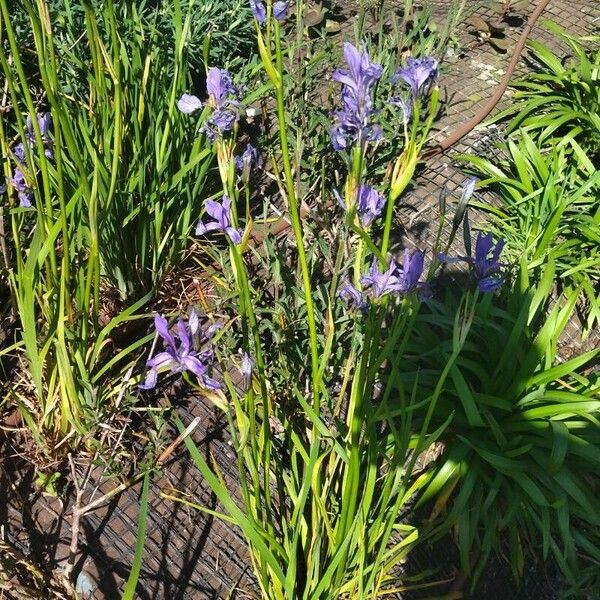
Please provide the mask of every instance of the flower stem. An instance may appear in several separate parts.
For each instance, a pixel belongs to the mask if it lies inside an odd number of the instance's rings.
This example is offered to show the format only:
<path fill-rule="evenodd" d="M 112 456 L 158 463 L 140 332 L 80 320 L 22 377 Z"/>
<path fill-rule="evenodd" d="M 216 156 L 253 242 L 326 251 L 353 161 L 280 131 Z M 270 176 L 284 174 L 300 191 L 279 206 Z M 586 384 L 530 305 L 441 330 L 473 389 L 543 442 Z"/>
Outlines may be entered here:
<path fill-rule="evenodd" d="M 318 344 L 315 315 L 310 277 L 303 239 L 303 234 L 291 165 L 285 116 L 285 103 L 283 83 L 283 65 L 279 23 L 276 19 L 274 23 L 275 31 L 275 45 L 277 69 L 280 75 L 279 81 L 274 82 L 275 87 L 280 138 L 282 156 L 292 229 L 296 240 L 305 298 L 310 340 L 311 361 L 313 386 L 313 406 L 318 415 L 320 411 L 320 381 L 318 355 Z"/>

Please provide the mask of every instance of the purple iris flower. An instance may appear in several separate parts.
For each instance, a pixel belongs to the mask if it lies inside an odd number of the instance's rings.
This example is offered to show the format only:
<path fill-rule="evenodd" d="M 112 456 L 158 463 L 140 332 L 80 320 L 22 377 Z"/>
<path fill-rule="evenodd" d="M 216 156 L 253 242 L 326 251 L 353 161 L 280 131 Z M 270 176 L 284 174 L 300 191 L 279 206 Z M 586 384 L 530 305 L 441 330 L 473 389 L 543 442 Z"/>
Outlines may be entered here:
<path fill-rule="evenodd" d="M 373 298 L 378 299 L 389 293 L 400 291 L 400 282 L 396 274 L 398 270 L 398 266 L 395 261 L 391 260 L 386 271 L 382 273 L 379 269 L 378 259 L 374 258 L 372 262 L 371 267 L 368 273 L 360 278 L 361 285 L 368 288 Z"/>
<path fill-rule="evenodd" d="M 52 139 L 49 137 L 49 133 L 52 123 L 51 113 L 47 112 L 42 114 L 36 114 L 36 118 L 45 149 L 46 158 L 53 159 Z M 35 142 L 35 135 L 33 125 L 33 121 L 31 115 L 28 115 L 26 120 L 28 132 L 28 138 L 31 145 Z M 17 150 L 15 147 L 15 153 L 21 162 L 25 162 L 25 158 L 23 148 L 19 148 L 22 154 L 22 158 L 17 155 Z"/>
<path fill-rule="evenodd" d="M 192 311 L 187 326 L 180 317 L 177 324 L 177 332 L 174 336 L 170 331 L 167 320 L 160 314 L 155 314 L 155 326 L 156 334 L 161 337 L 166 349 L 147 361 L 148 370 L 144 383 L 138 386 L 142 389 L 153 389 L 156 385 L 159 372 L 168 370 L 172 373 L 191 372 L 196 375 L 201 385 L 206 388 L 214 390 L 222 388 L 220 383 L 209 377 L 208 372 L 212 362 L 213 355 L 210 349 L 203 352 L 197 351 L 194 347 L 194 337 L 198 335 L 200 325 L 196 312 Z M 208 340 L 209 332 L 203 337 Z"/>
<path fill-rule="evenodd" d="M 273 14 L 276 20 L 282 21 L 286 18 L 287 14 L 288 6 L 288 1 L 279 0 L 273 3 Z"/>
<path fill-rule="evenodd" d="M 364 312 L 368 309 L 368 302 L 365 298 L 362 292 L 357 289 L 354 285 L 347 281 L 340 286 L 337 295 L 342 299 L 348 303 L 351 307 Z"/>
<path fill-rule="evenodd" d="M 31 201 L 32 193 L 23 173 L 19 168 L 16 168 L 13 176 L 10 182 L 17 192 L 20 207 L 29 208 L 32 206 Z"/>
<path fill-rule="evenodd" d="M 360 51 L 349 43 L 344 43 L 344 56 L 349 69 L 336 71 L 332 77 L 342 85 L 342 110 L 336 113 L 337 122 L 330 132 L 332 143 L 335 150 L 340 151 L 350 147 L 354 144 L 362 144 L 368 141 L 378 141 L 382 135 L 380 127 L 372 123 L 372 118 L 377 112 L 373 107 L 373 89 L 383 70 L 380 64 L 371 63 L 365 48 Z"/>
<path fill-rule="evenodd" d="M 221 231 L 228 236 L 232 243 L 239 244 L 242 239 L 242 230 L 232 227 L 231 220 L 231 199 L 225 194 L 222 199 L 221 203 L 211 200 L 207 200 L 205 204 L 206 211 L 214 220 L 213 222 L 205 223 L 201 220 L 198 224 L 195 232 L 197 236 L 203 235 L 211 231 Z"/>
<path fill-rule="evenodd" d="M 49 132 L 52 123 L 51 114 L 48 112 L 36 115 L 38 126 L 41 134 L 43 138 L 46 137 Z M 26 120 L 28 131 L 28 136 L 31 141 L 35 141 L 35 135 L 33 125 L 33 121 L 31 115 L 28 115 Z"/>
<path fill-rule="evenodd" d="M 407 66 L 398 69 L 392 79 L 392 83 L 395 83 L 401 79 L 405 81 L 410 88 L 413 99 L 418 98 L 422 91 L 434 80 L 437 75 L 438 63 L 434 58 L 427 57 L 421 58 L 409 58 L 407 62 Z"/>
<path fill-rule="evenodd" d="M 358 196 L 357 211 L 360 217 L 363 227 L 369 227 L 373 220 L 380 216 L 386 202 L 386 198 L 373 188 L 366 185 L 361 184 L 359 188 Z"/>
<path fill-rule="evenodd" d="M 19 143 L 14 147 L 13 151 L 15 156 L 20 163 L 24 164 L 26 161 L 24 145 L 22 143 Z"/>
<path fill-rule="evenodd" d="M 231 76 L 227 70 L 215 67 L 211 67 L 208 72 L 206 82 L 209 99 L 208 103 L 214 110 L 201 129 L 207 136 L 213 142 L 225 133 L 232 130 L 239 118 L 239 110 L 240 106 L 239 99 L 240 93 L 238 89 L 233 83 Z M 178 109 L 185 114 L 190 114 L 202 108 L 204 103 L 197 97 L 189 94 L 183 94 L 178 102 Z"/>
<path fill-rule="evenodd" d="M 265 23 L 267 13 L 265 5 L 262 0 L 249 0 L 251 10 L 258 22 L 262 24 Z M 288 1 L 278 0 L 273 3 L 273 7 L 272 9 L 274 18 L 280 21 L 282 21 L 287 17 Z"/>
<path fill-rule="evenodd" d="M 241 384 L 244 391 L 248 391 L 250 389 L 252 377 L 253 366 L 253 362 L 249 354 L 245 351 L 241 351 L 241 362 L 240 371 L 242 378 Z"/>
<path fill-rule="evenodd" d="M 251 173 L 261 165 L 261 158 L 257 149 L 250 144 L 247 144 L 242 154 L 235 157 L 236 168 L 241 177 L 242 181 L 247 184 L 250 178 Z"/>
<path fill-rule="evenodd" d="M 235 156 L 236 167 L 239 173 L 246 171 L 250 172 L 259 165 L 260 157 L 258 150 L 253 146 L 251 144 L 247 144 L 243 152 L 240 156 Z"/>
<path fill-rule="evenodd" d="M 399 293 L 406 294 L 417 291 L 423 296 L 429 295 L 429 287 L 427 283 L 420 281 L 424 268 L 424 263 L 425 251 L 416 251 L 412 253 L 406 248 L 404 253 L 402 266 L 398 266 L 397 274 L 398 284 L 398 289 Z"/>
<path fill-rule="evenodd" d="M 356 210 L 362 225 L 365 228 L 369 227 L 374 220 L 381 215 L 387 199 L 375 189 L 365 184 L 361 184 L 358 189 Z M 348 210 L 346 204 L 338 192 L 334 189 L 334 194 L 339 204 L 344 210 Z"/>
<path fill-rule="evenodd" d="M 416 251 L 412 253 L 406 248 L 404 252 L 403 264 L 399 265 L 394 259 L 390 260 L 387 270 L 382 273 L 379 269 L 378 259 L 374 258 L 369 272 L 360 279 L 361 284 L 369 289 L 372 296 L 377 299 L 382 298 L 386 293 L 407 294 L 417 291 L 423 296 L 429 296 L 429 287 L 427 283 L 420 280 L 424 267 L 424 259 L 425 253 L 421 251 Z"/>
<path fill-rule="evenodd" d="M 264 4 L 261 0 L 249 0 L 250 8 L 258 22 L 262 24 L 266 21 L 266 8 Z"/>
<path fill-rule="evenodd" d="M 478 289 L 482 292 L 494 292 L 501 286 L 504 281 L 504 277 L 501 272 L 502 269 L 505 265 L 498 260 L 505 244 L 504 240 L 500 239 L 494 246 L 494 241 L 491 233 L 485 235 L 479 232 L 476 241 L 474 257 L 467 256 L 449 257 L 443 254 L 438 254 L 438 259 L 442 262 L 446 263 L 465 262 L 471 266 L 477 279 L 478 285 Z"/>
<path fill-rule="evenodd" d="M 49 133 L 52 123 L 51 114 L 47 112 L 47 113 L 36 115 L 38 126 L 40 130 L 44 146 L 44 153 L 48 159 L 53 159 L 53 142 L 49 135 Z M 33 125 L 33 120 L 29 114 L 26 121 L 27 125 L 27 135 L 28 145 L 31 147 L 35 142 L 35 135 Z M 20 163 L 25 164 L 26 160 L 24 143 L 18 143 L 13 150 L 15 156 Z"/>
<path fill-rule="evenodd" d="M 0 184 L 0 195 L 1 195 L 5 194 L 7 189 L 6 185 L 2 184 Z"/>
<path fill-rule="evenodd" d="M 238 95 L 238 90 L 233 83 L 231 76 L 227 70 L 215 67 L 211 67 L 208 71 L 206 84 L 209 97 L 214 104 L 215 108 L 222 108 L 233 98 L 237 99 Z"/>

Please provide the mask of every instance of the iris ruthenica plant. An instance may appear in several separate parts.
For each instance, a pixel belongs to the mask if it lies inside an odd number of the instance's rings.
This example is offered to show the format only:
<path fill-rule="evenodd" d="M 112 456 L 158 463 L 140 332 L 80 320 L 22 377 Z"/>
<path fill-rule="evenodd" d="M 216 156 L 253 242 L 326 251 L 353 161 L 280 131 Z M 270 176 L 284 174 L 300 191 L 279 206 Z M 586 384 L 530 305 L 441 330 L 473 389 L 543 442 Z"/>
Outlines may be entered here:
<path fill-rule="evenodd" d="M 54 33 L 59 16 L 42 2 L 24 1 L 19 8 L 26 11 L 35 54 L 19 46 L 7 0 L 0 0 L 0 19 L 3 35 L 0 47 L 0 61 L 10 108 L 0 122 L 0 151 L 7 159 L 2 167 L 7 189 L 2 201 L 11 234 L 4 242 L 11 250 L 2 254 L 19 323 L 13 348 L 24 362 L 26 375 L 11 392 L 37 437 L 61 438 L 72 433 L 85 434 L 110 407 L 113 396 L 118 393 L 129 355 L 145 341 L 134 339 L 123 347 L 113 345 L 114 329 L 142 307 L 167 273 L 182 259 L 201 208 L 194 203 L 214 158 L 202 135 L 189 144 L 189 123 L 176 107 L 177 98 L 187 86 L 188 68 L 184 53 L 192 13 L 183 13 L 179 0 L 172 3 L 172 26 L 175 32 L 167 45 L 147 15 L 140 15 L 133 4 L 106 2 L 96 11 L 90 2 L 77 7 L 82 34 L 68 43 Z M 106 351 L 109 346 L 117 349 L 111 356 Z"/>
<path fill-rule="evenodd" d="M 396 203 L 409 185 L 436 113 L 438 62 L 429 56 L 414 57 L 392 70 L 373 61 L 366 43 L 344 44 L 344 66 L 332 74 L 341 96 L 327 128 L 332 146 L 344 166 L 344 191 L 322 171 L 322 202 L 330 201 L 330 228 L 300 212 L 302 183 L 315 174 L 303 172 L 301 130 L 295 130 L 296 145 L 293 153 L 287 109 L 288 77 L 285 46 L 286 13 L 280 3 L 252 1 L 260 58 L 275 98 L 277 147 L 269 162 L 291 227 L 285 243 L 266 237 L 259 252 L 248 244 L 255 225 L 247 200 L 254 190 L 250 173 L 261 153 L 243 139 L 238 119 L 244 104 L 232 75 L 217 65 L 208 68 L 207 98 L 182 95 L 177 106 L 210 137 L 217 159 L 222 188 L 206 201 L 196 232 L 214 259 L 213 275 L 225 291 L 218 308 L 226 323 L 212 341 L 192 335 L 201 329 L 194 316 L 171 333 L 162 317 L 156 316 L 156 330 L 165 347 L 150 359 L 142 389 L 153 388 L 160 372 L 182 373 L 225 414 L 237 462 L 241 495 L 227 489 L 215 461 L 208 462 L 190 437 L 184 439 L 191 456 L 219 501 L 224 513 L 194 505 L 239 526 L 248 542 L 252 564 L 262 597 L 273 600 L 375 598 L 398 591 L 398 567 L 417 542 L 445 534 L 457 525 L 463 568 L 477 573 L 491 551 L 498 548 L 504 527 L 513 536 L 525 529 L 573 575 L 578 564 L 565 529 L 566 517 L 577 519 L 577 546 L 595 559 L 597 544 L 589 533 L 598 520 L 584 512 L 596 505 L 582 489 L 581 470 L 569 470 L 579 456 L 595 469 L 597 436 L 588 425 L 597 422 L 596 384 L 587 384 L 579 370 L 598 355 L 590 352 L 561 365 L 556 354 L 557 337 L 573 309 L 573 294 L 559 299 L 543 322 L 554 272 L 544 274 L 544 287 L 531 285 L 523 262 L 516 278 L 501 235 L 478 234 L 473 245 L 466 211 L 477 182 L 468 180 L 457 203 L 449 239 L 443 240 L 445 209 L 431 257 L 420 249 L 398 248 L 391 235 Z M 390 117 L 405 135 L 386 177 L 376 165 Z M 412 523 L 409 509 L 416 501 L 436 500 L 431 520 Z M 457 269 L 464 282 L 456 292 L 434 280 L 437 272 Z M 457 256 L 450 248 L 463 222 L 465 253 Z M 428 451 L 438 441 L 439 460 L 427 461 Z M 471 564 L 471 550 L 481 550 L 481 563 Z M 518 467 L 521 456 L 529 461 L 531 475 Z M 563 483 L 551 479 L 557 472 Z"/>
<path fill-rule="evenodd" d="M 376 243 L 381 224 L 388 241 L 394 203 L 408 185 L 435 113 L 437 62 L 429 59 L 411 61 L 399 77 L 407 84 L 395 90 L 407 107 L 397 123 L 406 130 L 406 148 L 396 160 L 393 179 L 375 186 L 369 171 L 382 133 L 374 103 L 377 80 L 384 75 L 381 67 L 371 61 L 365 46 L 345 45 L 346 66 L 334 75 L 342 87 L 342 109 L 333 115 L 331 143 L 347 160 L 347 180 L 344 195 L 338 198 L 345 216 L 336 234 L 335 272 L 329 286 L 317 282 L 313 250 L 306 236 L 318 235 L 300 215 L 296 174 L 288 139 L 283 41 L 284 15 L 273 2 L 252 2 L 261 59 L 276 98 L 279 150 L 272 160 L 290 221 L 294 257 L 299 273 L 290 272 L 289 263 L 272 251 L 272 241 L 265 241 L 266 260 L 259 267 L 247 243 L 254 221 L 239 209 L 252 179 L 244 176 L 244 153 L 249 166 L 257 154 L 240 143 L 237 116 L 241 104 L 230 74 L 212 65 L 206 99 L 183 95 L 179 102 L 180 109 L 198 122 L 199 130 L 210 127 L 222 184 L 222 201 L 208 200 L 196 231 L 223 267 L 219 279 L 228 283 L 238 300 L 208 362 L 189 364 L 189 356 L 198 357 L 199 347 L 177 341 L 157 316 L 157 333 L 165 342 L 165 351 L 150 359 L 144 388 L 154 386 L 156 370 L 184 371 L 225 414 L 238 463 L 243 509 L 238 506 L 214 464 L 208 464 L 189 437 L 185 441 L 193 459 L 225 509 L 224 518 L 235 521 L 247 538 L 257 580 L 264 598 L 376 598 L 393 584 L 395 569 L 418 540 L 419 530 L 399 517 L 426 480 L 415 476 L 415 463 L 451 421 L 431 429 L 432 419 L 453 364 L 459 356 L 476 308 L 477 296 L 468 292 L 454 319 L 452 353 L 435 389 L 416 413 L 415 391 L 404 387 L 398 367 L 422 305 L 432 293 L 425 276 L 425 252 L 405 250 L 402 260 L 389 252 L 388 242 Z M 289 336 L 279 336 L 269 310 L 271 287 L 295 301 L 302 323 L 294 333 L 296 350 L 287 351 Z M 177 337 L 187 340 L 186 325 L 179 321 Z"/>

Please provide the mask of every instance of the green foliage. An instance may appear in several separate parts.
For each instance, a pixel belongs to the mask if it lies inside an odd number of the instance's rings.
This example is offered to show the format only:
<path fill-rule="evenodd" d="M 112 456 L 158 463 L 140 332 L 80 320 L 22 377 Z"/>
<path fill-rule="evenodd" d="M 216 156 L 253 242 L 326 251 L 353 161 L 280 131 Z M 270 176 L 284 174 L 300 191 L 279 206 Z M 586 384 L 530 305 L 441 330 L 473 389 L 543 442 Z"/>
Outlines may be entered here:
<path fill-rule="evenodd" d="M 580 292 L 585 336 L 600 322 L 600 293 L 598 287 L 600 280 L 600 171 L 596 170 L 574 141 L 567 146 L 555 146 L 544 152 L 539 149 L 532 138 L 524 131 L 520 131 L 520 138 L 507 143 L 508 158 L 500 163 L 472 155 L 464 157 L 482 179 L 481 185 L 490 187 L 500 199 L 500 204 L 476 202 L 472 205 L 488 212 L 490 221 L 485 226 L 507 241 L 507 247 L 514 258 L 525 257 L 529 269 L 540 275 L 549 258 L 556 263 L 557 279 L 560 286 L 567 289 L 579 288 Z"/>
<path fill-rule="evenodd" d="M 194 71 L 199 72 L 205 67 L 203 45 L 199 42 L 209 35 L 211 40 L 209 59 L 211 65 L 229 66 L 245 61 L 254 48 L 253 30 L 250 10 L 246 0 L 181 0 L 179 4 L 182 14 L 190 14 L 188 41 L 185 46 L 186 58 Z M 80 36 L 85 34 L 85 6 L 89 7 L 94 13 L 102 13 L 105 3 L 101 0 L 46 0 L 45 4 L 51 17 L 53 33 L 56 43 L 67 49 L 75 46 Z M 144 30 L 154 30 L 161 41 L 174 39 L 177 33 L 173 16 L 174 1 L 170 0 L 128 0 L 114 4 L 119 26 L 127 26 L 126 20 L 133 14 L 142 22 Z M 25 4 L 17 0 L 12 0 L 8 5 L 15 34 L 20 47 L 31 52 L 31 57 L 35 57 L 35 45 Z M 100 33 L 104 38 L 107 33 L 100 22 Z M 73 78 L 69 83 L 77 85 L 78 81 Z M 85 83 L 85 73 L 81 81 Z"/>
<path fill-rule="evenodd" d="M 26 166 L 21 166 L 32 194 L 32 209 L 17 207 L 15 190 L 9 185 L 10 251 L 5 267 L 21 323 L 21 334 L 16 345 L 26 357 L 30 379 L 12 390 L 38 441 L 46 434 L 60 437 L 73 432 L 86 433 L 110 406 L 133 355 L 149 338 L 133 339 L 125 343 L 112 342 L 117 330 L 143 307 L 165 275 L 184 257 L 189 234 L 201 211 L 197 201 L 214 155 L 201 136 L 192 130 L 175 105 L 180 94 L 188 88 L 191 75 L 184 53 L 189 39 L 192 13 L 183 13 L 179 2 L 172 3 L 171 25 L 175 33 L 166 42 L 157 28 L 137 13 L 134 4 L 105 2 L 97 13 L 91 3 L 66 3 L 61 14 L 39 12 L 40 6 L 25 1 L 21 6 L 27 11 L 37 64 L 31 65 L 29 50 L 19 47 L 5 0 L 0 5 L 7 38 L 0 48 L 0 57 L 13 109 L 0 128 L 0 146 L 5 157 L 4 173 L 8 182 L 18 164 L 13 154 L 16 142 L 21 140 L 26 150 Z M 50 111 L 53 157 L 49 158 L 37 126 L 35 145 L 26 136 L 25 115 Z M 81 35 L 69 45 L 70 24 L 83 29 Z M 55 39 L 52 28 L 56 18 L 61 24 L 63 38 Z M 114 354 L 105 351 L 110 344 Z"/>
<path fill-rule="evenodd" d="M 600 36 L 592 36 L 580 42 L 555 23 L 549 22 L 546 26 L 572 50 L 572 57 L 565 62 L 547 47 L 538 42 L 530 41 L 529 46 L 533 60 L 539 67 L 538 71 L 512 83 L 517 89 L 512 106 L 495 118 L 499 119 L 509 116 L 513 117 L 509 126 L 510 132 L 520 129 L 526 132 L 542 147 L 548 145 L 568 145 L 574 140 L 598 165 L 600 141 Z"/>
<path fill-rule="evenodd" d="M 433 535 L 443 534 L 456 525 L 462 566 L 476 581 L 491 553 L 509 544 L 514 575 L 523 573 L 524 548 L 542 548 L 544 558 L 552 556 L 576 588 L 582 564 L 592 564 L 600 558 L 600 503 L 597 492 L 600 457 L 600 379 L 588 368 L 598 360 L 600 348 L 562 361 L 558 356 L 559 339 L 573 314 L 578 290 L 568 293 L 563 301 L 552 301 L 554 262 L 549 258 L 539 283 L 531 285 L 525 260 L 521 261 L 519 273 L 503 307 L 496 307 L 489 295 L 478 304 L 474 319 L 461 352 L 451 370 L 432 422 L 442 425 L 447 414 L 455 415 L 441 437 L 442 453 L 430 472 L 419 503 L 435 499 L 434 515 L 444 514 Z M 403 366 L 405 385 L 418 384 L 420 397 L 433 389 L 451 354 L 452 318 L 448 301 L 419 316 Z"/>

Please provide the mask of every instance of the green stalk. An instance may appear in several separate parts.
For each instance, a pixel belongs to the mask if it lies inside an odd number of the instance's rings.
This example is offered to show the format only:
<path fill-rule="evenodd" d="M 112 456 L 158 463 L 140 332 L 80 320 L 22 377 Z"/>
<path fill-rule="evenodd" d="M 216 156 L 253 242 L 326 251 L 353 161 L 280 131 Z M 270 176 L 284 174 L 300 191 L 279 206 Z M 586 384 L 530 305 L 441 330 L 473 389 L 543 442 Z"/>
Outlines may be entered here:
<path fill-rule="evenodd" d="M 348 411 L 348 423 L 350 430 L 350 453 L 342 495 L 342 505 L 336 537 L 336 546 L 340 546 L 350 530 L 355 517 L 360 477 L 361 458 L 360 451 L 360 438 L 363 424 L 365 389 L 366 378 L 373 339 L 374 320 L 371 312 L 366 327 L 365 339 L 358 372 L 353 382 Z M 336 582 L 340 585 L 346 573 L 346 565 L 347 550 L 344 557 L 340 562 L 337 569 Z"/>
<path fill-rule="evenodd" d="M 280 76 L 278 80 L 273 82 L 275 86 L 281 149 L 292 227 L 296 241 L 306 303 L 309 332 L 313 389 L 313 406 L 316 413 L 320 414 L 320 386 L 318 344 L 315 315 L 310 277 L 303 239 L 303 233 L 290 160 L 285 113 L 285 105 L 283 75 L 283 63 L 280 34 L 280 25 L 276 19 L 274 23 L 275 31 L 275 46 L 277 70 Z"/>
<path fill-rule="evenodd" d="M 454 364 L 460 355 L 473 319 L 477 295 L 476 294 L 470 308 L 468 295 L 464 305 L 464 317 L 458 312 L 455 320 L 454 345 L 453 351 L 448 359 L 438 380 L 420 430 L 417 443 L 405 472 L 404 480 L 399 490 L 391 514 L 398 514 L 405 500 L 408 484 L 416 463 L 418 459 L 439 399 L 446 381 Z M 390 518 L 386 524 L 384 533 L 379 543 L 379 550 L 373 563 L 377 565 L 381 563 L 392 533 L 395 521 Z M 368 588 L 374 587 L 377 573 L 375 569 L 370 576 Z"/>

